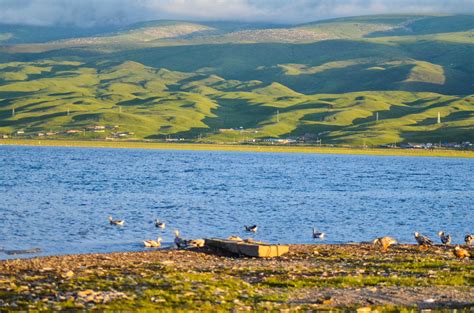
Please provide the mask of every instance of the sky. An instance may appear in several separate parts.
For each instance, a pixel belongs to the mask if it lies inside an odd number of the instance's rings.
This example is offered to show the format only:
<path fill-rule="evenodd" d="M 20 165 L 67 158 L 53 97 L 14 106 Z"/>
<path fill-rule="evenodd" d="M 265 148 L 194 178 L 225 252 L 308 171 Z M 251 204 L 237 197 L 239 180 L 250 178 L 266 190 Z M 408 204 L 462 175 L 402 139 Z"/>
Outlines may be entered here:
<path fill-rule="evenodd" d="M 295 24 L 337 17 L 380 14 L 407 13 L 413 14 L 454 13 L 474 13 L 474 0 L 0 0 L 0 23 L 7 24 L 22 24 L 43 26 L 56 25 L 72 25 L 84 27 L 115 25 L 123 25 L 146 20 L 171 19 L 200 21 L 205 20 L 227 20 L 252 22 L 290 23 Z"/>

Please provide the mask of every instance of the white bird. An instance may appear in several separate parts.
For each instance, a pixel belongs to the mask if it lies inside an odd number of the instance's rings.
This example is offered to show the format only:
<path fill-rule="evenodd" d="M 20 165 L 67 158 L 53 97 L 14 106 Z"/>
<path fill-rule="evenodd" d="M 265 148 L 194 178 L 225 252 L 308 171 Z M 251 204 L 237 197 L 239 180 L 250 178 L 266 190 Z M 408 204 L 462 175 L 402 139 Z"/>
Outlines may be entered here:
<path fill-rule="evenodd" d="M 162 237 L 158 237 L 157 240 L 147 240 L 143 241 L 145 247 L 150 248 L 157 248 L 161 246 Z"/>
<path fill-rule="evenodd" d="M 246 231 L 256 233 L 258 228 L 258 226 L 256 225 L 247 226 L 245 225 L 244 227 Z"/>
<path fill-rule="evenodd" d="M 113 225 L 119 226 L 123 226 L 125 221 L 123 220 L 113 220 L 112 216 L 109 216 L 108 219 L 110 224 Z"/>
<path fill-rule="evenodd" d="M 323 239 L 325 237 L 325 233 L 323 232 L 316 231 L 316 230 L 313 226 L 312 235 L 314 239 Z"/>
<path fill-rule="evenodd" d="M 158 219 L 155 220 L 155 225 L 156 227 L 161 229 L 165 229 L 166 225 L 164 222 L 160 222 L 160 220 Z"/>
<path fill-rule="evenodd" d="M 445 245 L 449 245 L 451 243 L 451 239 L 452 239 L 450 234 L 446 234 L 442 231 L 440 231 L 439 230 L 438 235 L 440 238 L 441 242 Z"/>

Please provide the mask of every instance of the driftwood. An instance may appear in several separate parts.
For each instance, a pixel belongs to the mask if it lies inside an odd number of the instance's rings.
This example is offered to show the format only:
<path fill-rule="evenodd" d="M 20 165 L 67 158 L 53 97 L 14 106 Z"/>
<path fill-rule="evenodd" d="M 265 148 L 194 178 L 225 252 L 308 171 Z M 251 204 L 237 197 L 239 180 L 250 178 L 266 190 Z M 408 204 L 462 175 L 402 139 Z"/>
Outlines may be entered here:
<path fill-rule="evenodd" d="M 205 245 L 212 249 L 221 249 L 230 252 L 234 254 L 242 255 L 252 257 L 267 258 L 276 257 L 286 254 L 289 250 L 289 246 L 285 245 L 275 245 L 263 243 L 255 242 L 249 242 L 233 240 L 221 239 L 215 238 L 205 239 Z"/>

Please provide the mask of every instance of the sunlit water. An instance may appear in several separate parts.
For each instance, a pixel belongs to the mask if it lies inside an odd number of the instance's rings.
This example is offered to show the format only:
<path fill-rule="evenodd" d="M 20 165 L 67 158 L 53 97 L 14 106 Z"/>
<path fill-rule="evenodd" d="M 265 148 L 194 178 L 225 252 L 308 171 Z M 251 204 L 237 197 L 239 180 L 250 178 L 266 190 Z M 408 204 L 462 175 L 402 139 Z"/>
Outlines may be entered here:
<path fill-rule="evenodd" d="M 230 235 L 248 236 L 243 231 L 244 224 L 257 224 L 260 228 L 254 238 L 270 242 L 289 243 L 314 243 L 310 232 L 313 226 L 327 233 L 326 243 L 370 241 L 376 236 L 391 235 L 403 242 L 413 242 L 412 232 L 417 231 L 433 237 L 438 230 L 445 230 L 452 234 L 455 242 L 462 242 L 464 234 L 474 231 L 474 160 L 451 158 L 393 157 L 303 154 L 178 151 L 115 149 L 56 148 L 0 146 L 0 246 L 6 249 L 42 248 L 42 252 L 34 255 L 143 250 L 141 240 L 162 236 L 166 243 L 172 243 L 174 229 L 179 229 L 184 237 L 226 237 Z M 107 220 L 108 215 L 126 220 L 124 227 L 112 227 Z M 164 232 L 157 230 L 152 222 L 156 218 L 166 221 L 167 227 Z M 0 252 L 0 258 L 11 257 Z"/>

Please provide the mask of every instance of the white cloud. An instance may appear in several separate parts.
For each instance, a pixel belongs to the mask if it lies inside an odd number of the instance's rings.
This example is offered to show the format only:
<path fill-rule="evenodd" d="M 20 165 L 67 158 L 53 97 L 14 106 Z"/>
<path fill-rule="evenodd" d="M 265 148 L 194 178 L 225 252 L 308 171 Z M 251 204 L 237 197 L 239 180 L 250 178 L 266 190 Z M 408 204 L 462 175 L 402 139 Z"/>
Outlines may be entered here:
<path fill-rule="evenodd" d="M 144 20 L 159 19 L 221 20 L 260 21 L 269 22 L 300 23 L 334 17 L 377 14 L 410 13 L 474 13 L 474 0 L 0 0 L 0 23 L 42 25 L 71 24 L 85 26 L 117 24 L 125 24 Z"/>

